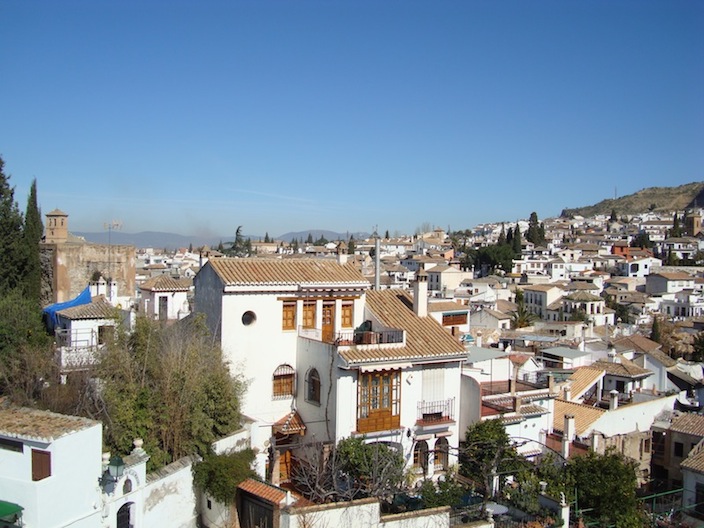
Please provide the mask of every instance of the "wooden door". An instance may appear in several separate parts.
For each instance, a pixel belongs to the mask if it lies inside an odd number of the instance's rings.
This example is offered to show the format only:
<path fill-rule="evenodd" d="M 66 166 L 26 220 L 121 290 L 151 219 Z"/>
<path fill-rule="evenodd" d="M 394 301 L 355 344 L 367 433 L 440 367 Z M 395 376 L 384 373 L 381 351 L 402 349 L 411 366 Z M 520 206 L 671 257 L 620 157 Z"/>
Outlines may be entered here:
<path fill-rule="evenodd" d="M 333 341 L 335 326 L 335 306 L 333 302 L 326 302 L 323 304 L 322 319 L 322 340 L 325 342 L 331 342 Z"/>

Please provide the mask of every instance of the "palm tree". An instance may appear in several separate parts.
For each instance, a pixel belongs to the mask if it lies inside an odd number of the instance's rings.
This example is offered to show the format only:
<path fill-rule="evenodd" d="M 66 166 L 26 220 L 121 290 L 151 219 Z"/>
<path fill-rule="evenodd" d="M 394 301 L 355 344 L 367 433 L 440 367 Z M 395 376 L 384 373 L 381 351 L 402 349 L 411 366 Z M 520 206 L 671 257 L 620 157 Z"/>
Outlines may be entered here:
<path fill-rule="evenodd" d="M 516 295 L 516 303 L 517 307 L 516 310 L 511 312 L 511 328 L 514 329 L 529 327 L 538 319 L 537 315 L 533 313 L 526 307 L 522 290 L 517 290 Z"/>

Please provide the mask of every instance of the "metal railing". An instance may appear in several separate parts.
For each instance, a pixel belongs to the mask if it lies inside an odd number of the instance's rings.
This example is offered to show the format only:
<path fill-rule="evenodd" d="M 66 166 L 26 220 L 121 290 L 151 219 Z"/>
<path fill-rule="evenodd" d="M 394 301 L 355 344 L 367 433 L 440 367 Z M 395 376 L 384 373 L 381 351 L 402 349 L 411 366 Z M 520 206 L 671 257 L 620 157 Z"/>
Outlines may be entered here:
<path fill-rule="evenodd" d="M 454 416 L 455 398 L 449 398 L 451 399 L 432 401 L 419 401 L 417 407 L 417 423 L 422 424 L 428 424 L 442 422 L 454 421 Z"/>

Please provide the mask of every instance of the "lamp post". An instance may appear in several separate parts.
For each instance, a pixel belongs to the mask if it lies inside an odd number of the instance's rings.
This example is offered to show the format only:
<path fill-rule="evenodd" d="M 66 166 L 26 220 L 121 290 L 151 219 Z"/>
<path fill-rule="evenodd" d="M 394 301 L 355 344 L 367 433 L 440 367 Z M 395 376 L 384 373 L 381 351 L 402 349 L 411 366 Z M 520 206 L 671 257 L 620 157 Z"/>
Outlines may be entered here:
<path fill-rule="evenodd" d="M 108 487 L 114 487 L 114 484 L 123 476 L 125 467 L 123 459 L 120 456 L 116 455 L 111 457 L 107 465 L 104 469 L 103 473 L 99 478 L 99 483 L 106 492 Z"/>

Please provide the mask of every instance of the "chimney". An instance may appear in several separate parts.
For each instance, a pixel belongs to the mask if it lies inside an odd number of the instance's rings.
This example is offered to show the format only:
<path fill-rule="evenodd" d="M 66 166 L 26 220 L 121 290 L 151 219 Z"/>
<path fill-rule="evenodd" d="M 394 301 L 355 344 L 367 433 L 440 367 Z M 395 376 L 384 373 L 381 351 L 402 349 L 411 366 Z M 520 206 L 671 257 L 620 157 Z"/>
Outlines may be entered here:
<path fill-rule="evenodd" d="M 343 265 L 347 264 L 348 260 L 348 251 L 347 246 L 344 242 L 340 242 L 337 247 L 337 258 L 339 265 Z"/>
<path fill-rule="evenodd" d="M 548 390 L 550 394 L 553 394 L 555 389 L 554 382 L 554 377 L 552 373 L 548 373 L 547 376 Z"/>
<path fill-rule="evenodd" d="M 523 398 L 520 396 L 514 396 L 514 409 L 516 413 L 520 413 L 523 403 Z"/>
<path fill-rule="evenodd" d="M 420 269 L 416 275 L 416 279 L 413 284 L 413 309 L 415 314 L 420 317 L 426 317 L 428 312 L 428 285 L 427 281 L 428 277 L 424 269 Z"/>
<path fill-rule="evenodd" d="M 564 388 L 563 386 L 563 399 L 566 401 L 571 401 L 571 389 L 569 386 L 565 386 Z"/>
<path fill-rule="evenodd" d="M 563 432 L 561 456 L 565 459 L 569 458 L 570 446 L 571 443 L 574 438 L 575 432 L 575 418 L 573 414 L 565 414 L 564 419 Z"/>
<path fill-rule="evenodd" d="M 616 363 L 616 351 L 612 343 L 609 342 L 607 348 L 607 352 L 608 362 L 612 363 Z"/>
<path fill-rule="evenodd" d="M 482 347 L 482 332 L 480 331 L 477 332 L 476 341 L 476 346 L 480 348 Z"/>
<path fill-rule="evenodd" d="M 617 409 L 618 407 L 618 394 L 619 394 L 617 390 L 613 390 L 608 394 L 610 395 L 609 406 L 609 410 L 613 411 Z"/>

